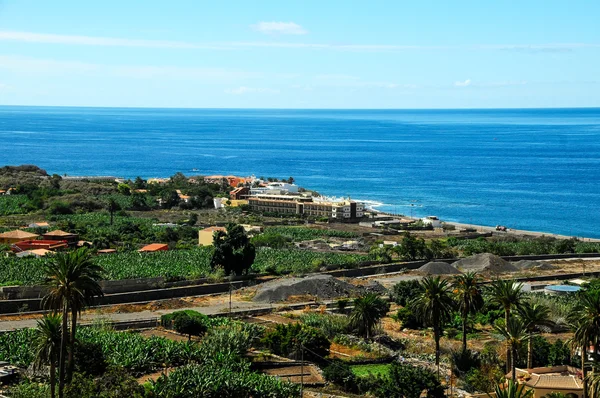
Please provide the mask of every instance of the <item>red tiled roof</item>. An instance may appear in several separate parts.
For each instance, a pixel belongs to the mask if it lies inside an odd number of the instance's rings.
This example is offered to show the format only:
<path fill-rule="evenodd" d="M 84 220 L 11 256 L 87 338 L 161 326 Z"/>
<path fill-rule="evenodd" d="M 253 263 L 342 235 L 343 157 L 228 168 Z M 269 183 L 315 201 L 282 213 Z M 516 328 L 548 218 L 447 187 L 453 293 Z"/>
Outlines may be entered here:
<path fill-rule="evenodd" d="M 147 252 L 164 251 L 168 250 L 168 244 L 157 243 L 153 243 L 145 246 L 138 251 L 143 252 Z"/>

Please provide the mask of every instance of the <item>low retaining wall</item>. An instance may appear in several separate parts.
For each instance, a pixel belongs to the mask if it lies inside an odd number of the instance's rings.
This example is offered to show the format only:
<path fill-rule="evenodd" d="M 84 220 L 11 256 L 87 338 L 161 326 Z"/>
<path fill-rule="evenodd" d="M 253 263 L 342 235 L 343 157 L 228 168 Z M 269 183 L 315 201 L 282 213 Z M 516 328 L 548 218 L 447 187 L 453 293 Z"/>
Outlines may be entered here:
<path fill-rule="evenodd" d="M 111 294 L 146 291 L 150 290 L 163 289 L 209 284 L 213 281 L 207 278 L 204 278 L 192 280 L 168 281 L 163 277 L 157 277 L 153 278 L 142 278 L 118 280 L 104 280 L 99 283 L 103 291 L 106 295 Z M 41 298 L 48 292 L 48 287 L 41 285 L 33 286 L 10 286 L 0 287 L 0 300 L 30 299 Z M 256 274 L 236 276 L 231 279 L 233 281 L 240 281 L 251 280 L 264 275 Z"/>
<path fill-rule="evenodd" d="M 144 302 L 167 299 L 227 292 L 232 287 L 236 289 L 243 287 L 252 285 L 256 283 L 256 279 L 248 279 L 246 280 L 229 282 L 225 283 L 209 284 L 148 290 L 111 294 L 107 294 L 96 301 L 96 305 L 110 305 L 128 303 Z M 36 311 L 42 310 L 41 305 L 41 298 L 6 300 L 0 301 L 0 314 L 14 313 Z"/>

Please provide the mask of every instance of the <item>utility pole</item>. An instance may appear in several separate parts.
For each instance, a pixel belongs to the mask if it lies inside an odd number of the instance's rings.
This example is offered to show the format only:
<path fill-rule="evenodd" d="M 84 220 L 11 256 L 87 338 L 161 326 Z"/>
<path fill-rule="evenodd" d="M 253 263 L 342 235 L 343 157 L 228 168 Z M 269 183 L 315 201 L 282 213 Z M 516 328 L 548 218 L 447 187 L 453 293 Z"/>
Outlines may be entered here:
<path fill-rule="evenodd" d="M 301 357 L 301 379 L 300 398 L 303 398 L 303 394 L 304 368 L 304 358 L 303 347 L 302 343 L 300 343 Z"/>
<path fill-rule="evenodd" d="M 232 282 L 231 280 L 233 276 L 232 274 L 229 279 L 230 284 L 229 285 L 229 316 L 231 319 L 232 315 Z"/>

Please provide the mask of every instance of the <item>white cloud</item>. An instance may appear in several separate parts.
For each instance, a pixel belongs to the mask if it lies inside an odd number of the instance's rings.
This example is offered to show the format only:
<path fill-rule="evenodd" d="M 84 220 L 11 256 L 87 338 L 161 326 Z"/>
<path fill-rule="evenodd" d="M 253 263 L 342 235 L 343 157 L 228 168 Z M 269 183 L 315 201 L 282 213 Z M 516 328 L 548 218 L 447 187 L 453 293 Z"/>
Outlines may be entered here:
<path fill-rule="evenodd" d="M 470 79 L 467 79 L 463 81 L 456 81 L 454 84 L 455 87 L 466 87 L 471 85 L 472 83 Z"/>
<path fill-rule="evenodd" d="M 80 35 L 67 35 L 11 31 L 0 31 L 0 41 L 11 41 L 32 43 L 72 45 L 122 47 L 155 48 L 214 50 L 235 50 L 249 48 L 268 48 L 307 49 L 341 51 L 374 52 L 423 51 L 512 51 L 536 53 L 553 52 L 566 52 L 581 49 L 600 49 L 600 43 L 561 43 L 539 44 L 513 44 L 462 46 L 426 46 L 395 44 L 357 44 L 303 43 L 281 42 L 213 42 L 203 43 L 180 41 L 99 37 Z M 264 33 L 277 34 L 304 34 L 308 32 L 302 27 L 292 22 L 261 22 L 251 27 Z"/>
<path fill-rule="evenodd" d="M 308 33 L 303 27 L 293 22 L 260 22 L 251 26 L 251 28 L 259 32 L 266 34 L 274 34 L 297 35 L 303 35 Z"/>
<path fill-rule="evenodd" d="M 244 86 L 240 86 L 240 87 L 232 89 L 227 89 L 226 88 L 225 93 L 235 95 L 242 95 L 252 93 L 274 94 L 278 94 L 280 91 L 275 89 L 265 88 L 256 88 Z"/>

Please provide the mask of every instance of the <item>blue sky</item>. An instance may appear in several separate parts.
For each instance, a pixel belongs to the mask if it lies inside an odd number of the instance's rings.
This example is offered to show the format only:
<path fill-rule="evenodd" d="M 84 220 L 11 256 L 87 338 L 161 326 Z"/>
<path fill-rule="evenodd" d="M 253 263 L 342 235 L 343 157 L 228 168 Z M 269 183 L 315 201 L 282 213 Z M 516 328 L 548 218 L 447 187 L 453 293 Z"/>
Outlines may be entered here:
<path fill-rule="evenodd" d="M 499 1 L 290 1 L 134 1 L 0 0 L 0 104 L 94 106 L 248 108 L 473 108 L 508 107 L 571 107 L 600 106 L 600 1 Z"/>

